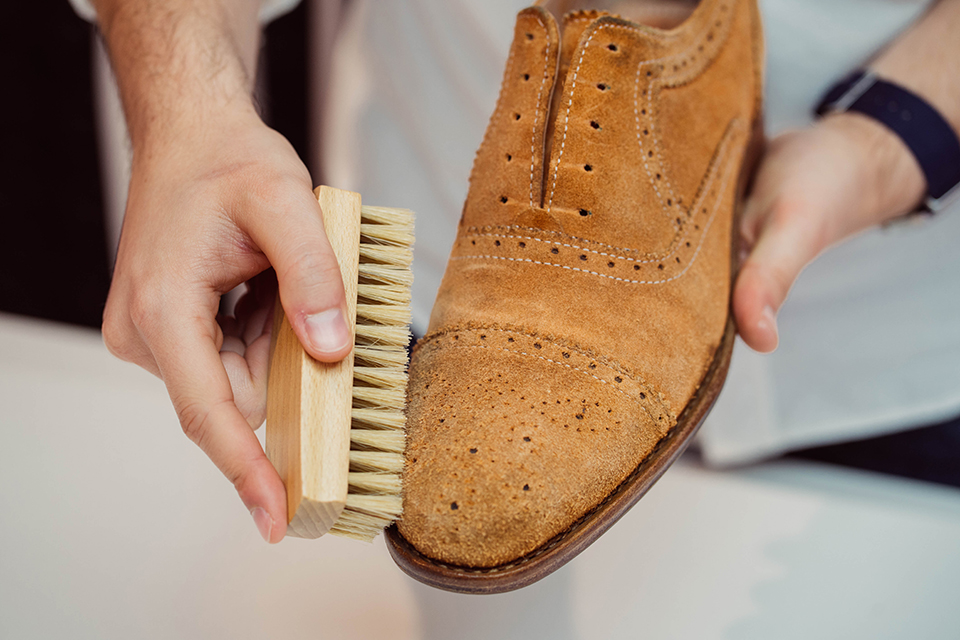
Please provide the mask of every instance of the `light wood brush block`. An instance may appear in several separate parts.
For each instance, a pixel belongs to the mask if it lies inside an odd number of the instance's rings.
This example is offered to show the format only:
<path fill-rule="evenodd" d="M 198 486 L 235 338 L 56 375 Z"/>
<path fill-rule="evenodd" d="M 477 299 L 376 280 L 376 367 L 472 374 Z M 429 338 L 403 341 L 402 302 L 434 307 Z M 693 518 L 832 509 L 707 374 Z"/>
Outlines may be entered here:
<path fill-rule="evenodd" d="M 276 307 L 268 385 L 266 453 L 284 481 L 287 492 L 289 535 L 314 539 L 328 532 L 369 541 L 399 516 L 402 506 L 400 482 L 405 438 L 406 349 L 409 339 L 413 214 L 406 210 L 361 206 L 360 195 L 321 186 L 316 192 L 322 210 L 326 234 L 339 263 L 347 301 L 347 324 L 353 331 L 354 349 L 343 361 L 333 364 L 317 362 L 304 351 L 278 300 Z"/>
<path fill-rule="evenodd" d="M 287 489 L 288 532 L 300 537 L 315 538 L 327 532 L 340 517 L 347 500 L 354 360 L 352 352 L 340 362 L 332 364 L 318 362 L 305 351 L 278 302 L 275 314 L 275 327 L 269 378 L 267 455 L 278 471 Z M 360 231 L 361 199 L 359 194 L 320 186 L 316 192 L 323 214 L 326 233 L 339 262 L 347 301 L 347 326 L 353 330 L 356 322 L 356 309 Z"/>

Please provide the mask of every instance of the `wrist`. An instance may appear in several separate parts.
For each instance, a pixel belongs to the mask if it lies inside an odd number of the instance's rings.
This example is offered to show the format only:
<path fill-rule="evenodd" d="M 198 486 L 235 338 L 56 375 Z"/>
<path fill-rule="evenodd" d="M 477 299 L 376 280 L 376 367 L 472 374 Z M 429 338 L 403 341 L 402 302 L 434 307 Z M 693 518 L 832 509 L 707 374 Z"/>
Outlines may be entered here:
<path fill-rule="evenodd" d="M 904 142 L 893 132 L 879 122 L 863 114 L 850 112 L 828 114 L 818 122 L 818 126 L 838 137 L 849 149 L 851 158 L 857 168 L 859 199 L 865 217 L 876 220 L 888 220 L 915 210 L 922 202 L 926 189 L 926 180 L 918 162 Z"/>
<path fill-rule="evenodd" d="M 139 135 L 131 134 L 132 152 L 132 167 L 135 172 L 139 168 L 154 171 L 157 167 L 166 166 L 175 171 L 190 171 L 197 167 L 209 167 L 233 163 L 239 150 L 236 143 L 255 129 L 265 126 L 250 100 L 218 105 L 206 104 L 193 112 L 170 114 L 167 118 L 150 123 L 140 128 Z"/>
<path fill-rule="evenodd" d="M 170 0 L 162 5 L 124 0 L 100 0 L 97 4 L 98 14 L 117 79 L 135 155 L 140 149 L 161 146 L 170 138 L 183 140 L 183 136 L 204 131 L 229 115 L 255 113 L 252 100 L 255 61 L 248 53 L 256 48 L 256 30 L 251 36 L 248 22 L 256 27 L 256 1 L 237 2 L 232 12 L 222 12 L 215 0 L 190 1 Z"/>

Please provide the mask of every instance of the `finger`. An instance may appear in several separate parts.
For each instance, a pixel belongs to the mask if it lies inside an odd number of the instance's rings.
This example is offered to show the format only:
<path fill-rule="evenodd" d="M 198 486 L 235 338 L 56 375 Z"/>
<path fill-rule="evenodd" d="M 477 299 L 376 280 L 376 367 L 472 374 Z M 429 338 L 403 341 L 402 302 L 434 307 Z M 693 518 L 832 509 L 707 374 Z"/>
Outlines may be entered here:
<path fill-rule="evenodd" d="M 286 528 L 286 503 L 284 486 L 276 471 L 266 457 L 252 429 L 235 404 L 231 387 L 214 339 L 218 329 L 210 322 L 197 318 L 193 308 L 172 308 L 167 309 L 166 322 L 159 323 L 162 329 L 153 333 L 149 342 L 155 356 L 186 435 L 202 449 L 234 486 L 265 540 L 274 543 L 282 539 Z M 228 357 L 240 357 L 228 352 Z M 176 323 L 169 318 L 179 318 Z"/>
<path fill-rule="evenodd" d="M 249 289 L 238 302 L 236 308 L 236 317 L 241 330 L 238 335 L 243 339 L 244 343 L 248 345 L 261 336 L 267 328 L 268 324 L 272 326 L 272 318 L 276 296 L 276 281 L 274 277 L 271 284 L 248 282 Z"/>
<path fill-rule="evenodd" d="M 267 386 L 269 362 L 270 336 L 268 332 L 247 346 L 243 356 L 230 352 L 221 352 L 221 357 L 234 394 L 235 404 L 251 428 L 258 429 L 263 423 L 266 417 Z"/>
<path fill-rule="evenodd" d="M 758 237 L 746 260 L 741 267 L 734 290 L 733 307 L 740 335 L 750 347 L 760 352 L 772 352 L 778 344 L 776 315 L 794 282 L 804 267 L 817 256 L 824 246 L 822 228 L 816 211 L 804 201 L 786 201 L 782 199 L 766 206 L 767 210 L 756 214 Z"/>
<path fill-rule="evenodd" d="M 237 318 L 223 314 L 218 314 L 216 318 L 217 323 L 219 324 L 224 335 L 225 339 L 232 337 L 239 338 L 242 333 L 242 327 Z"/>
<path fill-rule="evenodd" d="M 346 356 L 352 347 L 352 333 L 346 325 L 346 310 L 342 278 L 336 258 L 325 235 L 319 205 L 309 189 L 291 188 L 269 200 L 260 202 L 252 210 L 258 212 L 245 222 L 248 232 L 270 261 L 277 274 L 281 301 L 286 315 L 304 347 L 313 357 L 326 362 L 335 362 Z"/>
<path fill-rule="evenodd" d="M 242 357 L 244 356 L 246 348 L 244 341 L 240 338 L 232 336 L 226 336 L 220 348 L 220 353 L 231 352 L 237 354 Z"/>

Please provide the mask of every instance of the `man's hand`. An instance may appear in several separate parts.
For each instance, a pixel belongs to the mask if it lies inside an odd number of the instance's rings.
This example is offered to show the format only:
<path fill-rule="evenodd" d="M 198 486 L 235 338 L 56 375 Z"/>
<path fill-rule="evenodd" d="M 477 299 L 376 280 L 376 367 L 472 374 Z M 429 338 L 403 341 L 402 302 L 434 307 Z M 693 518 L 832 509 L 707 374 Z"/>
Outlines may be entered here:
<path fill-rule="evenodd" d="M 733 295 L 733 307 L 740 335 L 754 349 L 765 353 L 777 348 L 776 314 L 801 270 L 823 250 L 853 234 L 911 211 L 919 204 L 926 189 L 925 178 L 907 146 L 885 126 L 861 114 L 851 113 L 829 116 L 805 130 L 786 133 L 772 141 L 760 165 L 743 216 L 741 227 L 745 256 Z M 955 131 L 960 131 L 960 76 L 954 72 L 960 55 L 960 0 L 941 0 L 920 20 L 868 65 L 882 78 L 892 81 L 924 97 L 952 124 Z"/>
<path fill-rule="evenodd" d="M 774 351 L 778 342 L 776 314 L 801 270 L 823 250 L 851 235 L 908 211 L 920 200 L 925 186 L 923 174 L 904 144 L 881 125 L 858 113 L 831 116 L 807 129 L 785 133 L 770 142 L 757 174 L 741 220 L 743 262 L 734 290 L 733 307 L 740 335 L 749 346 L 760 352 Z"/>
<path fill-rule="evenodd" d="M 238 0 L 229 6 L 217 0 L 171 0 L 161 3 L 132 0 L 98 0 L 97 6 L 120 86 L 134 150 L 130 189 L 114 277 L 104 316 L 103 335 L 110 352 L 163 378 L 186 434 L 203 449 L 235 487 L 267 542 L 278 542 L 286 532 L 286 504 L 284 487 L 253 432 L 264 420 L 272 307 L 278 281 L 283 309 L 305 347 L 316 359 L 332 362 L 342 359 L 351 349 L 341 274 L 325 234 L 308 172 L 286 139 L 263 124 L 251 104 L 250 89 L 256 46 L 258 1 Z M 220 296 L 246 281 L 249 291 L 238 303 L 235 318 L 218 317 Z"/>

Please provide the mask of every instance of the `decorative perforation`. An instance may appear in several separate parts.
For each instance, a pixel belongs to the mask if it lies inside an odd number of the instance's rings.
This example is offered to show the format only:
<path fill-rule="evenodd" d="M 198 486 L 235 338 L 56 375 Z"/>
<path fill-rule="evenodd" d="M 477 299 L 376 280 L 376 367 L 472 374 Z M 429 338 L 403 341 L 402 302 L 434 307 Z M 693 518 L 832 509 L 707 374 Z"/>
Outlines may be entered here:
<path fill-rule="evenodd" d="M 677 223 L 682 229 L 668 251 L 661 255 L 644 255 L 637 250 L 609 247 L 580 239 L 559 239 L 557 235 L 531 229 L 526 233 L 517 233 L 508 228 L 469 231 L 458 238 L 451 260 L 498 260 L 547 266 L 614 280 L 626 284 L 662 284 L 681 278 L 697 259 L 705 239 L 721 206 L 731 194 L 731 181 L 739 154 L 731 151 L 743 147 L 744 126 L 736 119 L 728 129 L 717 150 L 694 205 Z"/>
<path fill-rule="evenodd" d="M 417 349 L 467 348 L 497 350 L 525 357 L 533 358 L 571 370 L 590 378 L 624 396 L 646 413 L 652 423 L 665 430 L 675 424 L 676 418 L 662 394 L 651 386 L 641 377 L 606 357 L 602 358 L 569 342 L 529 332 L 498 327 L 471 327 L 457 329 L 451 328 L 426 336 Z"/>
<path fill-rule="evenodd" d="M 661 204 L 664 214 L 673 221 L 690 211 L 684 207 L 683 197 L 676 194 L 668 177 L 669 169 L 662 156 L 654 95 L 664 86 L 679 86 L 697 77 L 717 55 L 728 35 L 732 21 L 726 4 L 720 4 L 702 31 L 693 38 L 694 43 L 679 53 L 639 63 L 634 81 L 634 111 L 641 157 L 650 183 Z M 578 83 L 593 82 L 599 91 L 607 92 L 611 86 L 602 79 L 581 80 L 580 75 L 581 67 L 595 38 L 603 31 L 619 30 L 638 35 L 638 27 L 616 22 L 606 22 L 601 19 L 581 47 L 577 63 L 573 68 L 559 151 L 553 163 L 550 192 L 546 200 L 546 209 L 550 213 L 556 192 L 560 166 L 564 156 L 572 106 L 577 93 Z M 626 43 L 608 42 L 606 46 L 597 48 L 590 55 L 610 55 L 612 51 L 621 52 Z M 603 128 L 598 117 L 589 122 L 594 131 Z M 680 34 L 674 33 L 657 36 L 665 40 Z M 646 31 L 644 37 L 650 37 Z"/>

